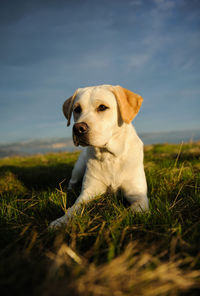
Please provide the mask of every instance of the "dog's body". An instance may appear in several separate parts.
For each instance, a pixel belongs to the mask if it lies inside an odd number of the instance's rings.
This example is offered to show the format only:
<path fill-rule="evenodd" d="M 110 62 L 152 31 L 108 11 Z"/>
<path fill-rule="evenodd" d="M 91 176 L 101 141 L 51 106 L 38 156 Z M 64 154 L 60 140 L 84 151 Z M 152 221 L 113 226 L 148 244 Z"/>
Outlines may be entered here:
<path fill-rule="evenodd" d="M 148 209 L 147 187 L 143 164 L 143 144 L 137 135 L 131 122 L 138 112 L 140 108 L 142 101 L 141 97 L 119 86 L 103 85 L 102 86 L 90 87 L 77 90 L 74 95 L 67 100 L 62 107 L 69 124 L 72 112 L 73 114 L 75 123 L 73 129 L 73 139 L 76 146 L 80 145 L 87 146 L 80 156 L 73 170 L 71 178 L 68 187 L 70 190 L 83 177 L 82 191 L 75 203 L 67 212 L 64 216 L 52 222 L 50 226 L 55 227 L 67 222 L 72 216 L 74 212 L 80 209 L 82 203 L 86 203 L 97 195 L 105 193 L 109 187 L 114 191 L 121 188 L 134 211 L 144 211 Z"/>

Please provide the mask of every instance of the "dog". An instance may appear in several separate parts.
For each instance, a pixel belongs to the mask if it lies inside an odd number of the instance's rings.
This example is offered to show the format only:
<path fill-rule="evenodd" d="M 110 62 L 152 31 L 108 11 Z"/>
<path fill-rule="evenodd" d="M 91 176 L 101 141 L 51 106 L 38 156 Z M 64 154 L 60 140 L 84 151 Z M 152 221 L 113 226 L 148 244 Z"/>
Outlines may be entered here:
<path fill-rule="evenodd" d="M 104 85 L 81 88 L 77 89 L 73 95 L 64 102 L 63 109 L 64 114 L 67 120 L 67 126 L 69 126 L 72 114 L 74 118 L 73 133 L 73 141 L 76 146 L 80 145 L 86 148 L 80 155 L 73 169 L 71 178 L 68 185 L 68 190 L 70 190 L 83 178 L 81 193 L 72 207 L 68 209 L 65 215 L 51 223 L 49 227 L 57 227 L 67 223 L 73 217 L 74 213 L 80 210 L 82 205 L 92 200 L 98 195 L 104 194 L 109 187 L 115 192 L 121 187 L 125 197 L 131 205 L 134 212 L 148 211 L 149 205 L 147 195 L 147 186 L 143 163 L 143 144 L 136 132 L 131 122 L 139 111 L 143 100 L 141 96 L 120 86 Z"/>

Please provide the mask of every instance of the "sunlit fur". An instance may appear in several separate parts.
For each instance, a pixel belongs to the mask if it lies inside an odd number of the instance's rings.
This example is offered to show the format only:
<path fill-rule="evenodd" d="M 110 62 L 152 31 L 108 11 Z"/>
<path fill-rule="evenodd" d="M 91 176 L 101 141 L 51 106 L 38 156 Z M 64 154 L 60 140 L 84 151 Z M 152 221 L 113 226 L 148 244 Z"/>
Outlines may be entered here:
<path fill-rule="evenodd" d="M 104 86 L 89 87 L 77 90 L 73 102 L 67 103 L 67 105 L 76 110 L 77 105 L 81 107 L 81 112 L 73 112 L 74 116 L 74 121 L 77 123 L 83 122 L 88 124 L 89 129 L 87 137 L 89 146 L 82 152 L 73 170 L 69 185 L 70 189 L 83 178 L 82 190 L 74 205 L 67 211 L 67 214 L 51 223 L 52 228 L 67 222 L 72 217 L 74 212 L 80 209 L 82 203 L 86 203 L 97 195 L 105 193 L 109 187 L 114 191 L 120 188 L 123 190 L 125 196 L 130 203 L 133 211 L 143 211 L 148 210 L 147 185 L 143 165 L 143 144 L 137 135 L 133 125 L 125 122 L 126 118 L 122 121 L 120 106 L 124 109 L 129 107 L 128 99 L 132 105 L 139 106 L 134 102 L 139 96 L 131 92 L 121 88 L 124 98 L 120 101 L 121 105 L 117 104 L 119 99 L 115 96 L 114 86 L 102 85 Z M 99 112 L 97 107 L 102 104 L 109 108 Z M 68 115 L 72 110 L 66 110 Z M 128 98 L 127 94 L 132 96 Z M 129 110 L 125 110 L 127 114 Z M 134 114 L 140 110 L 136 110 Z"/>

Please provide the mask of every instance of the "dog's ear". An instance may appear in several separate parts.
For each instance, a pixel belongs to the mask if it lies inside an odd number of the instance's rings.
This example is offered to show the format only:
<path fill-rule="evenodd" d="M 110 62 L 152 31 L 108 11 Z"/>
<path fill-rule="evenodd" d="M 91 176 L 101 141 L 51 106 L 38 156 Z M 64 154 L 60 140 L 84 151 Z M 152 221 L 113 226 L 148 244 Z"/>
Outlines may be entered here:
<path fill-rule="evenodd" d="M 122 86 L 113 86 L 111 90 L 114 94 L 117 100 L 122 119 L 125 123 L 131 123 L 131 122 L 137 114 L 138 113 L 142 103 L 143 99 L 140 95 L 136 94 L 131 91 L 121 87 Z"/>
<path fill-rule="evenodd" d="M 72 96 L 65 101 L 63 105 L 63 112 L 68 121 L 67 124 L 68 127 L 70 125 L 70 121 L 72 113 L 73 104 L 76 96 L 77 95 L 77 91 L 72 95 L 74 96 Z"/>

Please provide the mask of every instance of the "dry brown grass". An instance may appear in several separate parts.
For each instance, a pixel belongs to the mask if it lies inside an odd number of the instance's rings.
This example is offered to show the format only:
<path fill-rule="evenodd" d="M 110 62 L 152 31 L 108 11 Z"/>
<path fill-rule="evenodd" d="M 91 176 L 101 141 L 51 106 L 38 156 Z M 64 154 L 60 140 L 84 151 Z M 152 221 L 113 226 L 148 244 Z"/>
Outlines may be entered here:
<path fill-rule="evenodd" d="M 74 193 L 66 193 L 65 187 L 69 179 L 74 162 L 79 154 L 64 153 L 43 155 L 34 157 L 9 158 L 0 160 L 0 244 L 1 248 L 0 257 L 0 286 L 2 295 L 57 296 L 72 295 L 89 296 L 120 296 L 124 295 L 149 296 L 195 296 L 200 294 L 200 255 L 199 251 L 200 237 L 200 143 L 190 143 L 177 145 L 156 145 L 145 148 L 145 168 L 148 185 L 148 194 L 150 201 L 150 211 L 146 213 L 133 214 L 121 193 L 117 195 L 107 194 L 84 207 L 80 214 L 74 217 L 73 222 L 66 227 L 54 233 L 47 231 L 48 223 L 62 215 L 66 208 L 72 205 L 80 190 L 78 185 Z"/>
<path fill-rule="evenodd" d="M 53 295 L 62 296 L 66 295 L 99 296 L 118 296 L 127 295 L 148 296 L 171 295 L 180 295 L 180 292 L 185 292 L 200 286 L 200 270 L 182 269 L 183 265 L 192 263 L 192 258 L 187 257 L 183 259 L 172 258 L 168 261 L 162 260 L 166 253 L 164 252 L 158 256 L 155 249 L 145 249 L 137 243 L 130 243 L 125 249 L 123 253 L 108 263 L 97 266 L 95 264 L 88 262 L 75 253 L 69 246 L 63 243 L 56 254 L 50 253 L 48 255 L 52 261 L 48 276 L 48 287 L 44 295 Z M 62 279 L 65 268 L 71 270 L 70 280 Z M 49 286 L 49 279 L 56 279 L 56 284 L 54 283 Z"/>

